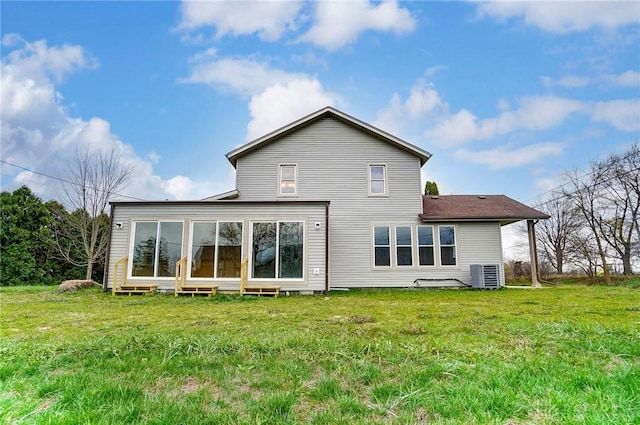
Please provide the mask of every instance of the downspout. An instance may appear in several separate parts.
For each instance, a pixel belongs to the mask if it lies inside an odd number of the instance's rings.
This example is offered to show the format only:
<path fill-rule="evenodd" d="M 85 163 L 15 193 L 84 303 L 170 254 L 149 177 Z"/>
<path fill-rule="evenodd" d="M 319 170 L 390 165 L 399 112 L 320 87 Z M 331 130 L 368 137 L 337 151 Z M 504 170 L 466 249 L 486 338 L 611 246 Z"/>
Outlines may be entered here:
<path fill-rule="evenodd" d="M 536 243 L 535 232 L 535 220 L 527 220 L 527 224 L 529 240 L 530 259 L 531 267 L 531 271 L 532 287 L 537 288 L 543 287 L 538 279 L 537 249 Z"/>
<path fill-rule="evenodd" d="M 109 268 L 110 250 L 111 241 L 112 235 L 113 224 L 113 220 L 115 205 L 112 205 L 110 210 L 109 225 L 108 238 L 105 259 L 105 264 L 103 278 L 103 288 L 104 292 L 107 292 L 108 288 L 107 286 L 108 282 L 109 273 L 108 272 Z"/>
<path fill-rule="evenodd" d="M 329 289 L 329 210 L 330 202 L 327 202 L 325 208 L 325 268 L 325 296 L 328 295 Z"/>

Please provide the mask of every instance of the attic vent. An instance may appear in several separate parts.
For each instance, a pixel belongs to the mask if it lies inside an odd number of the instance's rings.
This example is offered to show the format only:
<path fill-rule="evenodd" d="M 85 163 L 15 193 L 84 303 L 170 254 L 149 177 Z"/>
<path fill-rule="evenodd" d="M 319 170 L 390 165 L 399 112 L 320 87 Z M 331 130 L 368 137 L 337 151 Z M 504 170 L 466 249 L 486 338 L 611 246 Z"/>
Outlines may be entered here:
<path fill-rule="evenodd" d="M 482 289 L 496 289 L 502 286 L 500 275 L 500 266 L 496 264 L 486 265 L 474 264 L 470 266 L 471 274 L 472 287 Z"/>
<path fill-rule="evenodd" d="M 480 195 L 479 194 L 478 199 L 486 199 L 486 196 L 482 195 Z"/>

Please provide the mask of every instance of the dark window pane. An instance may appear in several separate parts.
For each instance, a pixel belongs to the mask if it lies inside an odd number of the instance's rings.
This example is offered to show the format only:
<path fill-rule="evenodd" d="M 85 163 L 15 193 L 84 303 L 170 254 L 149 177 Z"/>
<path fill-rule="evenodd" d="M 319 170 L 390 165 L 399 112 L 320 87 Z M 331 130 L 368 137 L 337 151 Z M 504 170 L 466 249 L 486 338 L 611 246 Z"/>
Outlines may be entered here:
<path fill-rule="evenodd" d="M 376 247 L 375 250 L 375 266 L 390 266 L 390 248 L 388 247 Z"/>
<path fill-rule="evenodd" d="M 456 265 L 455 248 L 456 247 L 441 247 L 440 252 L 441 250 L 441 264 L 444 265 Z"/>
<path fill-rule="evenodd" d="M 419 264 L 422 266 L 432 266 L 435 264 L 434 259 L 434 251 L 433 247 L 420 247 L 419 250 Z"/>
<path fill-rule="evenodd" d="M 253 269 L 252 278 L 275 278 L 276 235 L 276 223 L 253 223 L 253 244 L 252 255 Z"/>
<path fill-rule="evenodd" d="M 284 222 L 279 224 L 279 278 L 303 278 L 303 223 L 297 222 Z"/>
<path fill-rule="evenodd" d="M 425 227 L 418 227 L 418 244 L 421 245 L 433 245 L 433 228 L 424 226 Z"/>
<path fill-rule="evenodd" d="M 375 227 L 374 230 L 374 244 L 377 245 L 389 245 L 389 228 L 387 227 Z"/>
<path fill-rule="evenodd" d="M 400 246 L 412 246 L 412 240 L 411 227 L 396 227 L 396 244 Z"/>
<path fill-rule="evenodd" d="M 140 276 L 153 277 L 156 254 L 157 222 L 137 222 L 135 226 L 134 249 L 132 263 L 132 276 Z"/>
<path fill-rule="evenodd" d="M 442 226 L 439 228 L 440 240 L 440 244 L 443 245 L 454 245 L 455 243 L 455 234 L 454 227 L 452 226 Z"/>
<path fill-rule="evenodd" d="M 182 251 L 182 235 L 183 223 L 179 222 L 160 222 L 160 240 L 158 246 L 158 271 L 157 275 L 165 277 L 171 276 L 175 276 L 175 265 L 180 260 Z"/>
<path fill-rule="evenodd" d="M 400 266 L 411 266 L 412 264 L 412 251 L 411 247 L 398 247 L 397 250 L 397 265 Z"/>

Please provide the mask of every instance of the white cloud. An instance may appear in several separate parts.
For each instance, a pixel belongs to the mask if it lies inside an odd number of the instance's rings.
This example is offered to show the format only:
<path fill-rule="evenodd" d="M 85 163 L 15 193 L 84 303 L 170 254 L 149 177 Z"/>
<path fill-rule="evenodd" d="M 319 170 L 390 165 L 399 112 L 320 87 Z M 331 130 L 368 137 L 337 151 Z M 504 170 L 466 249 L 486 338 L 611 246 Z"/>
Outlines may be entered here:
<path fill-rule="evenodd" d="M 184 176 L 178 175 L 166 181 L 161 184 L 162 188 L 168 193 L 172 195 L 176 199 L 188 199 L 193 192 L 195 187 L 195 184 L 189 178 Z"/>
<path fill-rule="evenodd" d="M 389 31 L 399 34 L 413 31 L 416 25 L 415 20 L 406 8 L 399 7 L 396 0 L 387 0 L 380 3 L 371 3 L 367 0 L 355 0 L 353 1 L 319 2 L 315 3 L 315 22 L 308 32 L 301 36 L 299 40 L 313 43 L 330 50 L 334 50 L 354 42 L 362 32 L 369 30 L 384 31 Z"/>
<path fill-rule="evenodd" d="M 602 76 L 602 80 L 606 83 L 612 86 L 627 87 L 640 87 L 640 72 L 631 70 L 629 70 L 619 74 L 607 74 Z"/>
<path fill-rule="evenodd" d="M 182 83 L 197 83 L 206 84 L 221 90 L 227 90 L 245 95 L 251 95 L 259 93 L 271 86 L 277 84 L 283 84 L 306 77 L 302 74 L 291 73 L 273 68 L 267 62 L 259 62 L 251 58 L 234 57 L 230 58 L 218 58 L 215 49 L 210 49 L 191 58 L 192 69 L 189 76 L 178 80 Z"/>
<path fill-rule="evenodd" d="M 617 100 L 598 102 L 594 103 L 589 107 L 592 119 L 607 123 L 622 131 L 635 132 L 640 131 L 640 102 L 637 98 L 636 100 Z"/>
<path fill-rule="evenodd" d="M 239 1 L 182 1 L 182 21 L 178 28 L 182 30 L 193 30 L 206 26 L 216 26 L 216 38 L 219 39 L 226 35 L 248 35 L 257 34 L 263 41 L 274 41 L 280 39 L 286 31 L 294 30 L 298 25 L 297 21 L 300 17 L 300 11 L 305 3 L 297 1 L 255 1 L 251 2 Z"/>
<path fill-rule="evenodd" d="M 404 102 L 398 93 L 393 94 L 388 107 L 379 113 L 374 125 L 392 134 L 399 134 L 405 130 L 407 126 L 413 123 L 419 123 L 432 111 L 441 109 L 446 106 L 435 88 L 422 81 L 418 81 L 412 88 L 408 98 Z"/>
<path fill-rule="evenodd" d="M 454 157 L 463 161 L 487 165 L 490 169 L 512 168 L 534 163 L 551 156 L 559 156 L 563 153 L 564 145 L 560 143 L 539 143 L 515 149 L 509 149 L 509 147 L 503 146 L 492 149 L 481 151 L 472 151 L 465 149 L 459 149 L 454 153 Z"/>
<path fill-rule="evenodd" d="M 247 140 L 252 140 L 262 136 L 304 116 L 326 106 L 334 106 L 337 100 L 337 96 L 325 91 L 319 81 L 312 79 L 300 79 L 284 84 L 277 84 L 268 88 L 263 92 L 252 97 L 249 108 L 252 119 L 248 126 Z"/>
<path fill-rule="evenodd" d="M 438 125 L 426 131 L 426 136 L 437 143 L 445 145 L 456 145 L 465 143 L 472 140 L 483 140 L 506 134 L 518 130 L 524 130 L 537 131 L 549 129 L 563 122 L 570 114 L 580 111 L 583 107 L 581 102 L 552 96 L 535 96 L 524 98 L 521 102 L 518 109 L 505 111 L 495 118 L 480 119 L 466 109 L 462 109 L 458 113 L 444 117 Z"/>
<path fill-rule="evenodd" d="M 591 78 L 572 75 L 568 75 L 562 77 L 558 79 L 554 79 L 550 77 L 545 76 L 540 78 L 542 82 L 545 87 L 553 87 L 555 86 L 569 88 L 576 88 L 585 87 L 589 85 L 591 81 Z"/>
<path fill-rule="evenodd" d="M 23 184 L 29 185 L 34 192 L 46 200 L 56 198 L 62 183 L 54 178 L 46 178 L 43 174 L 61 178 L 76 150 L 94 152 L 99 150 L 119 154 L 124 164 L 136 164 L 129 187 L 122 191 L 124 195 L 147 199 L 162 199 L 179 195 L 187 197 L 189 187 L 195 192 L 202 188 L 182 180 L 163 182 L 162 178 L 154 174 L 151 163 L 140 158 L 131 145 L 126 144 L 110 131 L 110 123 L 98 117 L 85 120 L 71 116 L 62 102 L 63 97 L 56 89 L 55 82 L 68 77 L 75 72 L 96 66 L 97 62 L 88 56 L 82 47 L 74 45 L 48 46 L 45 40 L 28 42 L 16 35 L 3 38 L 4 50 L 9 52 L 2 58 L 0 95 L 2 106 L 2 115 L 0 137 L 0 155 L 4 161 L 23 167 L 27 170 L 3 164 L 3 173 L 14 175 L 14 179 L 3 178 L 3 190 L 13 190 Z"/>
<path fill-rule="evenodd" d="M 61 81 L 67 76 L 83 69 L 93 69 L 99 66 L 98 61 L 86 52 L 81 46 L 65 44 L 61 46 L 57 46 L 49 47 L 44 39 L 34 42 L 28 42 L 23 39 L 17 34 L 8 34 L 3 37 L 2 42 L 3 47 L 7 48 L 21 46 L 22 48 L 11 51 L 6 58 L 7 63 L 19 63 L 21 72 L 31 75 L 44 73 L 53 76 L 57 82 Z"/>
<path fill-rule="evenodd" d="M 567 75 L 557 79 L 546 76 L 541 77 L 542 84 L 546 87 L 579 88 L 595 85 L 607 87 L 640 87 L 640 72 L 629 70 L 619 74 L 604 74 L 591 77 L 571 75 Z"/>
<path fill-rule="evenodd" d="M 577 31 L 582 31 L 594 28 L 601 28 L 612 29 L 631 24 L 636 24 L 640 22 L 640 3 L 633 1 L 556 1 L 552 2 L 542 1 L 493 1 L 476 3 L 478 12 L 481 17 L 489 16 L 503 22 L 512 18 L 521 19 L 525 24 L 537 27 L 547 32 L 561 34 Z"/>

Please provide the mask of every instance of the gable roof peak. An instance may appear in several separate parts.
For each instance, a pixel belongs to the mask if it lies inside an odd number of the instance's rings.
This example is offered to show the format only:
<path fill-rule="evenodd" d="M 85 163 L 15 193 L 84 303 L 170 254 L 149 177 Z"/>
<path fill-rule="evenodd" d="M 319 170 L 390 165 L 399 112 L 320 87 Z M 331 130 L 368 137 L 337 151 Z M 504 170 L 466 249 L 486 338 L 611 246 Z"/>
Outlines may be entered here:
<path fill-rule="evenodd" d="M 326 106 L 318 110 L 269 133 L 263 136 L 238 147 L 226 154 L 227 158 L 235 168 L 238 158 L 258 148 L 287 134 L 309 125 L 326 116 L 331 116 L 362 131 L 369 133 L 413 154 L 419 158 L 422 166 L 431 157 L 430 153 L 416 146 L 367 123 L 345 113 L 331 106 Z"/>

